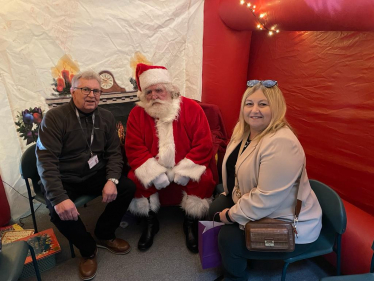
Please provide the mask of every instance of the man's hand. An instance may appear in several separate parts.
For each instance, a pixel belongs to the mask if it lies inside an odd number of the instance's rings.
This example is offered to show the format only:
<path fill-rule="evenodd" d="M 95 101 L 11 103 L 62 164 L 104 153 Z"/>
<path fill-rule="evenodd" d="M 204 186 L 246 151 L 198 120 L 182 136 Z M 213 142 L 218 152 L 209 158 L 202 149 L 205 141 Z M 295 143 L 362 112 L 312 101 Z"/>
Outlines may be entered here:
<path fill-rule="evenodd" d="M 170 182 L 166 174 L 167 173 L 163 173 L 161 174 L 153 180 L 153 183 L 156 189 L 159 190 L 166 187 L 170 184 Z"/>
<path fill-rule="evenodd" d="M 115 184 L 112 181 L 108 180 L 104 187 L 102 191 L 102 202 L 107 203 L 109 203 L 115 200 L 117 196 L 117 188 Z"/>
<path fill-rule="evenodd" d="M 178 174 L 175 174 L 174 181 L 176 183 L 182 186 L 186 186 L 188 183 L 190 179 L 189 177 L 182 176 Z"/>
<path fill-rule="evenodd" d="M 70 199 L 67 199 L 54 206 L 54 208 L 56 212 L 59 216 L 61 220 L 65 221 L 68 220 L 72 220 L 77 221 L 78 219 L 79 214 L 75 205 Z"/>

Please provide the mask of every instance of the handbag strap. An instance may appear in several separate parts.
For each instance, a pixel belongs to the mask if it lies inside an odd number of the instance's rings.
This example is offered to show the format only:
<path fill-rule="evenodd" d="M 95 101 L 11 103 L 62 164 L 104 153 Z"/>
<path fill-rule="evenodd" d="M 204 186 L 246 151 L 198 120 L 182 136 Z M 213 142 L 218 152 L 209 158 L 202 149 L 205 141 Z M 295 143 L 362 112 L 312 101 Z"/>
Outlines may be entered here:
<path fill-rule="evenodd" d="M 216 212 L 213 216 L 213 226 L 214 228 L 214 224 L 216 215 L 218 215 L 218 218 L 220 213 L 221 212 Z"/>
<path fill-rule="evenodd" d="M 295 212 L 295 218 L 298 219 L 301 210 L 302 204 L 302 200 L 300 199 L 299 198 L 301 194 L 300 191 L 300 186 L 301 178 L 303 177 L 305 168 L 305 158 L 304 161 L 301 172 L 296 182 L 297 182 L 297 194 L 296 199 Z"/>

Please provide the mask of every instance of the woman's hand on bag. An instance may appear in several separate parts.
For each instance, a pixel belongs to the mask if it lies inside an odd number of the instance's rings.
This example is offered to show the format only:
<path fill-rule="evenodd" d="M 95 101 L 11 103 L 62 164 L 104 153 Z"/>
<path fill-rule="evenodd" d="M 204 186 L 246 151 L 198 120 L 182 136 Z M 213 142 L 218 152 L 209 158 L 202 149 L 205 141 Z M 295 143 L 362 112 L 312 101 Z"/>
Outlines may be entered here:
<path fill-rule="evenodd" d="M 232 221 L 230 222 L 227 217 L 228 215 L 229 217 L 228 210 L 229 212 L 229 208 L 224 209 L 222 212 L 219 213 L 219 214 L 221 222 L 225 223 L 226 224 L 230 224 L 234 223 Z M 231 219 L 230 216 L 229 218 Z M 227 216 L 226 214 L 227 212 Z"/>

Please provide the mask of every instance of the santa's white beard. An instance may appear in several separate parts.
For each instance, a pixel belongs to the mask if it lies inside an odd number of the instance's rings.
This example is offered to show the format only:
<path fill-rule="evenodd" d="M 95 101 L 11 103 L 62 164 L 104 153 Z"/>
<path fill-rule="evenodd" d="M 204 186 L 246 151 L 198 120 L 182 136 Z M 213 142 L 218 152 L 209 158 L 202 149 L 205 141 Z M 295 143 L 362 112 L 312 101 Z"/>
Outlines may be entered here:
<path fill-rule="evenodd" d="M 150 116 L 154 118 L 161 119 L 168 117 L 172 108 L 172 101 L 154 100 L 146 103 L 144 109 Z"/>

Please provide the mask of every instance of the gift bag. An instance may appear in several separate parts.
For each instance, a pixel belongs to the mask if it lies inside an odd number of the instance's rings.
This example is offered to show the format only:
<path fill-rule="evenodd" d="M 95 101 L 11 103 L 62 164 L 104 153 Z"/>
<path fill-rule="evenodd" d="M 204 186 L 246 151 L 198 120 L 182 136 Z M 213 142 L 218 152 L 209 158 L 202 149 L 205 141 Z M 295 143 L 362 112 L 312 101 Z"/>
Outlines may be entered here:
<path fill-rule="evenodd" d="M 199 252 L 202 268 L 205 269 L 216 267 L 221 265 L 221 256 L 218 247 L 218 236 L 220 229 L 224 223 L 217 222 L 211 221 L 198 221 L 198 237 L 199 241 L 198 242 Z"/>

